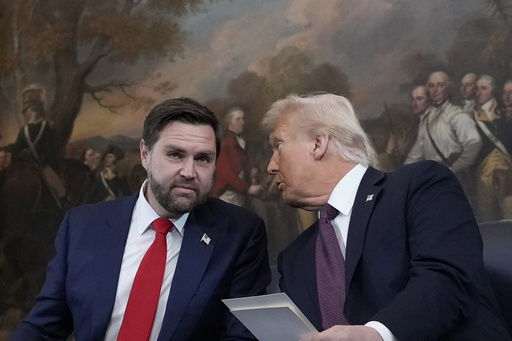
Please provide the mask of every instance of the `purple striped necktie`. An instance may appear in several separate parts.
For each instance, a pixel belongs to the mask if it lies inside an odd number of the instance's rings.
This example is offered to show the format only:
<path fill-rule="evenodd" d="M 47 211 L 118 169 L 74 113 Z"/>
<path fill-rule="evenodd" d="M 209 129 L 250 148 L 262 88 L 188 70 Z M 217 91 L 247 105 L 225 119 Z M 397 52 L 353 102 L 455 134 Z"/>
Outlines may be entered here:
<path fill-rule="evenodd" d="M 335 325 L 348 325 L 349 323 L 343 313 L 343 309 L 345 301 L 345 262 L 334 228 L 331 222 L 339 213 L 335 208 L 328 204 L 325 204 L 320 211 L 320 216 L 318 233 L 316 243 L 316 274 L 318 295 L 323 327 L 325 329 L 329 328 Z"/>

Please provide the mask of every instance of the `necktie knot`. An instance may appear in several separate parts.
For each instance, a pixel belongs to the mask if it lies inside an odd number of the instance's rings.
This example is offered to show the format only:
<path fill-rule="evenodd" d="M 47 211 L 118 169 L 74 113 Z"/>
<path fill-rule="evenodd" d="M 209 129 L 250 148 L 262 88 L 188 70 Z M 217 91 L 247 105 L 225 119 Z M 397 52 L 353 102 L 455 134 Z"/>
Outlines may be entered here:
<path fill-rule="evenodd" d="M 320 218 L 324 220 L 330 221 L 334 219 L 339 213 L 339 211 L 335 208 L 329 204 L 326 204 L 321 208 L 320 213 Z"/>
<path fill-rule="evenodd" d="M 173 224 L 170 220 L 162 218 L 159 218 L 154 221 L 153 221 L 152 225 L 154 229 L 157 233 L 161 233 L 165 235 L 171 230 L 174 225 Z"/>

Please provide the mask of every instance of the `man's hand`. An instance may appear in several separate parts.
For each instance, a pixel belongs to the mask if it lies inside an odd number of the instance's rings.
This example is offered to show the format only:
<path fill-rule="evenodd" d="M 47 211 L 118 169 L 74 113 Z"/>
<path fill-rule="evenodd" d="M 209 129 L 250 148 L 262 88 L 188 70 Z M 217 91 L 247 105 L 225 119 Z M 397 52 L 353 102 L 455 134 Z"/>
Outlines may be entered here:
<path fill-rule="evenodd" d="M 338 325 L 330 328 L 320 333 L 316 334 L 309 335 L 301 339 L 300 341 L 382 341 L 380 334 L 374 328 L 363 326 L 358 325 L 354 326 L 344 326 Z"/>

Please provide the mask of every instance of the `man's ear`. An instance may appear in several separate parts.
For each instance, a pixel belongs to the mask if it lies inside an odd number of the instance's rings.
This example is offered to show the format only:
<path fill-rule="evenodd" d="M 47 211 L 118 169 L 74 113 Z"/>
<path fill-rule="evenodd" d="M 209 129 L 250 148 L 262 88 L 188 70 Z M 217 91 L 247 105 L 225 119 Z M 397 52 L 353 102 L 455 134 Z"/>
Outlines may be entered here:
<path fill-rule="evenodd" d="M 320 135 L 317 135 L 314 140 L 315 144 L 314 145 L 314 149 L 313 153 L 315 160 L 319 160 L 323 158 L 327 152 L 329 144 L 330 139 L 328 135 L 324 134 Z"/>
<path fill-rule="evenodd" d="M 149 158 L 147 147 L 143 139 L 141 139 L 140 142 L 140 151 L 141 163 L 146 170 L 147 170 L 148 160 L 148 156 Z"/>

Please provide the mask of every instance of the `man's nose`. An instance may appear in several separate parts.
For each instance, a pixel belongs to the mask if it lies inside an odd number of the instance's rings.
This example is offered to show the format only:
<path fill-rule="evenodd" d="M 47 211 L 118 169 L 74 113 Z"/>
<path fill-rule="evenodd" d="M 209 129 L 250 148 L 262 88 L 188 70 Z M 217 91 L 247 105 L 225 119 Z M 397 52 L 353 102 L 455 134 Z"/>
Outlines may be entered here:
<path fill-rule="evenodd" d="M 271 158 L 267 167 L 267 172 L 271 175 L 276 175 L 279 169 L 278 164 L 276 160 L 275 154 L 273 154 Z"/>
<path fill-rule="evenodd" d="M 195 160 L 194 160 L 191 158 L 187 158 L 183 160 L 182 167 L 180 171 L 180 174 L 185 177 L 188 178 L 194 178 L 195 176 Z"/>

